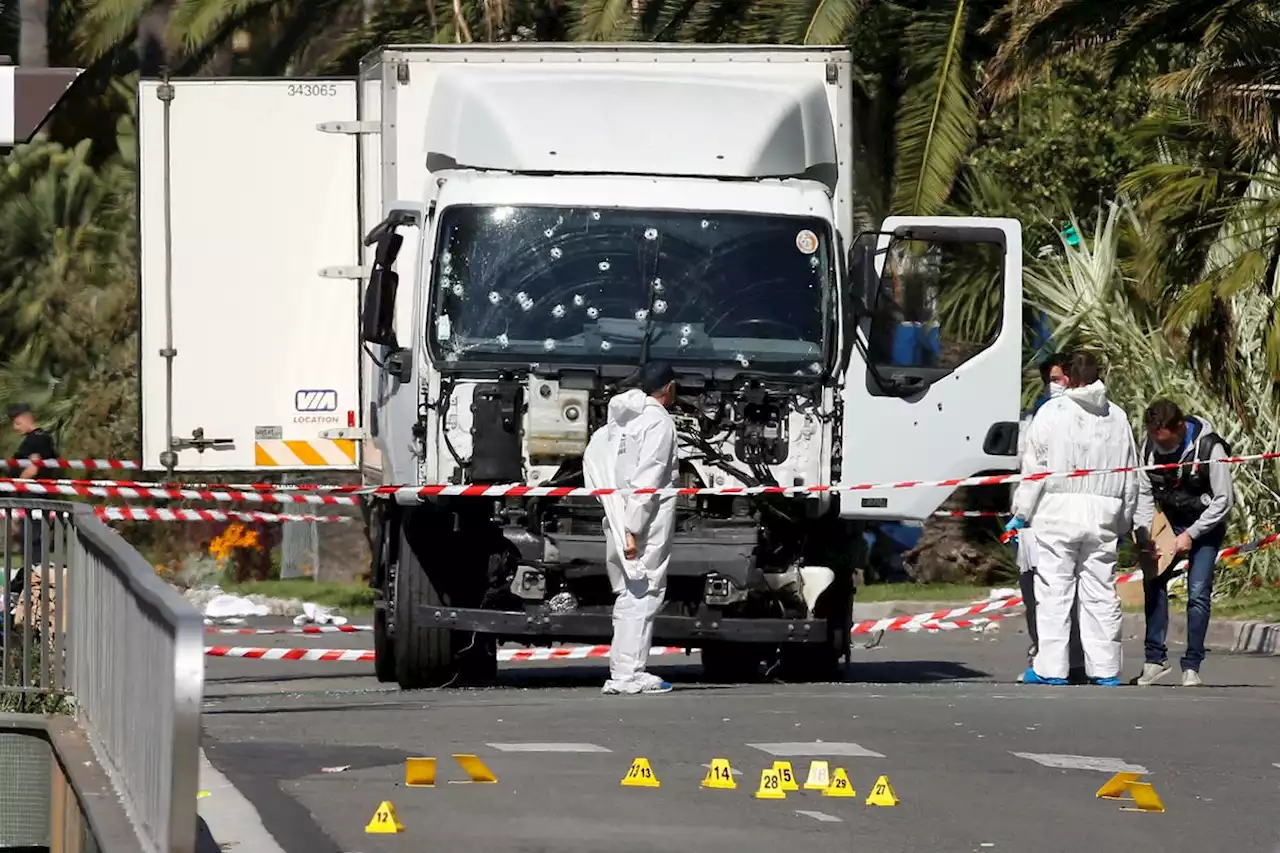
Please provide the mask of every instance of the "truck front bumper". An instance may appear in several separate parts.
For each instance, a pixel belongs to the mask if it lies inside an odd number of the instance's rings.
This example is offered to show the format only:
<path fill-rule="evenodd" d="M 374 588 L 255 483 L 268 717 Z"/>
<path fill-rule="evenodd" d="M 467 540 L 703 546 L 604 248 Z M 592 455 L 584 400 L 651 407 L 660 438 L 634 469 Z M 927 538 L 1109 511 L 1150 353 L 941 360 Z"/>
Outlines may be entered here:
<path fill-rule="evenodd" d="M 597 642 L 610 640 L 614 631 L 610 612 L 574 612 L 558 614 L 524 611 L 506 611 L 421 605 L 417 609 L 415 623 L 422 626 L 500 635 L 507 637 L 552 638 L 557 642 Z M 659 645 L 687 645 L 695 647 L 706 642 L 740 642 L 778 644 L 828 643 L 828 623 L 821 619 L 791 619 L 769 618 L 759 619 L 725 618 L 708 610 L 695 616 L 659 615 L 655 618 L 653 643 Z"/>

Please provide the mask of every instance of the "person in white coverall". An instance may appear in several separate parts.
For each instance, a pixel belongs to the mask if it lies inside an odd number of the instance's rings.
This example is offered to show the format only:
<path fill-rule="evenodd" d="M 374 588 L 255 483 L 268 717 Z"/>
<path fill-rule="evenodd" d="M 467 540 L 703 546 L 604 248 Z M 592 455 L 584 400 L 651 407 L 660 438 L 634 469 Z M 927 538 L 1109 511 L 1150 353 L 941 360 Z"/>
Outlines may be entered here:
<path fill-rule="evenodd" d="M 1137 498 L 1137 477 L 1131 472 L 1022 482 L 1014 497 L 1014 516 L 1007 529 L 1018 529 L 1031 522 L 1039 557 L 1034 570 L 1037 605 L 1038 650 L 1022 681 L 1029 684 L 1067 684 L 1072 606 L 1076 602 L 1087 677 L 1093 684 L 1118 687 L 1121 667 L 1121 607 L 1113 576 L 1120 538 L 1131 531 Z M 1045 403 L 1032 421 L 1022 462 L 1022 473 L 1129 467 L 1137 466 L 1137 450 L 1126 413 L 1108 400 L 1097 360 L 1090 353 L 1076 353 L 1070 357 L 1067 373 L 1070 387 L 1065 393 Z"/>
<path fill-rule="evenodd" d="M 1034 570 L 1038 560 L 1038 545 L 1030 528 L 1022 528 L 1015 541 L 1016 559 L 1019 570 L 1019 587 L 1024 603 L 1026 624 L 1030 642 L 1027 657 L 1027 666 L 1031 666 L 1038 647 L 1038 635 L 1036 623 L 1036 598 L 1034 584 Z M 1048 401 L 1065 393 L 1069 384 L 1066 375 L 1068 356 L 1064 353 L 1052 353 L 1040 362 L 1039 369 L 1042 380 L 1042 393 L 1038 403 L 1031 412 L 1019 424 L 1018 458 L 1022 460 L 1025 451 L 1027 435 L 1035 413 Z M 1071 632 L 1069 681 L 1073 682 L 1086 680 L 1076 612 L 1073 606 Z M 1019 681 L 1024 678 L 1020 672 Z"/>
<path fill-rule="evenodd" d="M 610 654 L 610 676 L 602 690 L 607 694 L 663 693 L 673 689 L 670 684 L 646 671 L 655 618 L 664 603 L 675 522 L 676 497 L 628 494 L 599 496 L 605 512 L 606 568 L 616 598 L 613 609 L 613 638 Z M 649 362 L 639 370 L 639 387 L 614 396 L 609 402 L 607 423 L 593 435 L 584 454 L 584 478 L 588 488 L 644 489 L 676 487 L 678 462 L 675 424 L 667 409 L 675 402 L 676 376 L 668 363 Z"/>

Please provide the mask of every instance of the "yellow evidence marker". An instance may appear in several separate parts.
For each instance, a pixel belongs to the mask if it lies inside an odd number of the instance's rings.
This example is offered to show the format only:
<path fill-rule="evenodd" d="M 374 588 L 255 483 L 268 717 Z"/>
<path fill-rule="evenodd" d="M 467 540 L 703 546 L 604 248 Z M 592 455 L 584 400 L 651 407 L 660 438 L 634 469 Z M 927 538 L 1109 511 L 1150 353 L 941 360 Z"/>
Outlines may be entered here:
<path fill-rule="evenodd" d="M 365 829 L 366 834 L 396 834 L 404 831 L 405 827 L 399 822 L 393 804 L 389 801 L 382 801 Z"/>
<path fill-rule="evenodd" d="M 405 779 L 404 784 L 408 787 L 433 787 L 435 783 L 436 769 L 436 759 L 432 757 L 412 757 L 405 760 Z"/>
<path fill-rule="evenodd" d="M 1118 772 L 1100 787 L 1094 796 L 1098 798 L 1109 799 L 1125 799 L 1130 783 L 1137 782 L 1142 774 L 1135 772 Z"/>
<path fill-rule="evenodd" d="M 492 772 L 475 754 L 454 754 L 453 757 L 469 777 L 469 782 L 478 784 L 489 783 L 497 783 L 498 779 Z"/>
<path fill-rule="evenodd" d="M 823 797 L 846 798 L 852 798 L 856 796 L 856 792 L 844 768 L 837 768 L 828 785 L 822 792 Z"/>
<path fill-rule="evenodd" d="M 900 802 L 887 776 L 880 775 L 865 801 L 865 805 L 884 806 L 895 806 Z"/>
<path fill-rule="evenodd" d="M 753 797 L 760 799 L 786 799 L 786 794 L 782 787 L 782 782 L 778 769 L 774 766 L 762 770 L 759 786 Z"/>
<path fill-rule="evenodd" d="M 830 782 L 829 767 L 828 762 L 824 760 L 815 760 L 810 763 L 807 779 L 803 787 L 807 790 L 824 790 L 828 787 Z"/>
<path fill-rule="evenodd" d="M 621 786 L 629 786 L 655 788 L 660 787 L 660 783 L 646 758 L 637 757 L 633 762 L 627 773 L 621 781 Z"/>
<path fill-rule="evenodd" d="M 797 791 L 800 789 L 794 778 L 794 773 L 790 761 L 775 761 L 773 767 L 778 772 L 781 783 L 781 787 L 783 791 Z"/>
<path fill-rule="evenodd" d="M 701 783 L 701 787 L 712 789 L 736 789 L 737 785 L 733 777 L 729 761 L 723 758 L 714 758 L 711 762 L 706 776 Z"/>
<path fill-rule="evenodd" d="M 1165 813 L 1165 808 L 1160 798 L 1150 783 L 1142 782 L 1130 782 L 1127 789 L 1132 796 L 1133 806 L 1120 807 L 1122 811 L 1154 813 Z"/>

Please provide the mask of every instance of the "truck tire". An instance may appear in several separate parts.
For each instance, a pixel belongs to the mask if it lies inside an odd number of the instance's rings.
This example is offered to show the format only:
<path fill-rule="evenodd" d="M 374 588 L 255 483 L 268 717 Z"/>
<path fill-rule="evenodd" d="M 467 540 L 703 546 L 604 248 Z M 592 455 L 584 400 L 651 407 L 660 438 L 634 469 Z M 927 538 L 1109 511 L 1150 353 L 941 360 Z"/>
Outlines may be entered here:
<path fill-rule="evenodd" d="M 460 673 L 454 663 L 454 632 L 444 628 L 417 626 L 415 610 L 419 606 L 445 605 L 444 601 L 411 547 L 402 524 L 398 535 L 398 551 L 395 575 L 395 613 L 394 658 L 396 680 L 401 688 L 407 690 L 442 686 L 455 680 Z"/>

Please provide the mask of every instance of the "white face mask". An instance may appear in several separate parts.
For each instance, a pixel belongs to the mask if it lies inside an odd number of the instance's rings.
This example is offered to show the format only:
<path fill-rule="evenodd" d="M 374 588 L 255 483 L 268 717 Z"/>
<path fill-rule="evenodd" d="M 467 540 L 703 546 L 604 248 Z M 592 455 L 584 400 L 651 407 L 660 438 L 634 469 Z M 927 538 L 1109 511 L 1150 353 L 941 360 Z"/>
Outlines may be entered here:
<path fill-rule="evenodd" d="M 1050 383 L 1048 386 L 1048 393 L 1050 398 L 1055 398 L 1062 395 L 1067 390 L 1067 386 L 1056 383 Z"/>

